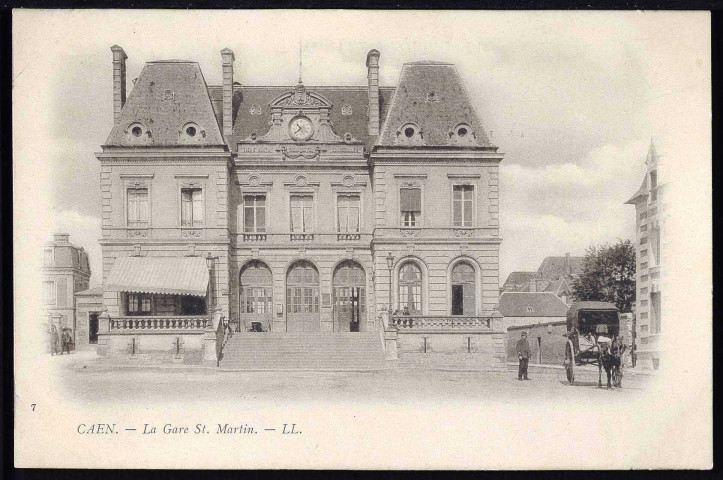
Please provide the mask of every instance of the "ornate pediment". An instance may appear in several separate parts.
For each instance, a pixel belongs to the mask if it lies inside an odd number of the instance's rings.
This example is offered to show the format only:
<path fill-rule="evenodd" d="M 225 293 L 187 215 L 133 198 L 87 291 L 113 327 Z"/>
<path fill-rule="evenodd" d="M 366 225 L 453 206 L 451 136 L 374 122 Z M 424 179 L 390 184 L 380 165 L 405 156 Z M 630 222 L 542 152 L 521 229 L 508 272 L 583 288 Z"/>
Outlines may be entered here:
<path fill-rule="evenodd" d="M 303 84 L 299 83 L 293 91 L 287 92 L 278 97 L 270 103 L 271 110 L 289 108 L 319 108 L 330 109 L 332 106 L 331 102 L 321 95 L 317 93 L 307 91 Z"/>

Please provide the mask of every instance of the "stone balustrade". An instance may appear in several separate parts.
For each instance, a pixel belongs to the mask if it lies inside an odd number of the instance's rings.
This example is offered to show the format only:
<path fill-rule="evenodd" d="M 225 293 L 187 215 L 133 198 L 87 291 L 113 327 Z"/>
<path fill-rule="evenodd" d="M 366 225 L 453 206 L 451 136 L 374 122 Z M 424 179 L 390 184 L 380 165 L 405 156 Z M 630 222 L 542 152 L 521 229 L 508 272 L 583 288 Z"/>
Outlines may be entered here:
<path fill-rule="evenodd" d="M 174 331 L 193 332 L 203 333 L 208 325 L 212 324 L 212 320 L 211 316 L 195 316 L 183 315 L 181 316 L 122 316 L 109 319 L 109 334 L 131 332 L 135 334 L 140 334 L 146 332 L 150 334 Z"/>
<path fill-rule="evenodd" d="M 419 330 L 437 330 L 444 331 L 467 330 L 488 330 L 493 328 L 493 317 L 487 316 L 453 316 L 449 315 L 445 316 L 427 315 L 404 315 L 392 317 L 391 325 L 397 328 L 401 332 Z"/>

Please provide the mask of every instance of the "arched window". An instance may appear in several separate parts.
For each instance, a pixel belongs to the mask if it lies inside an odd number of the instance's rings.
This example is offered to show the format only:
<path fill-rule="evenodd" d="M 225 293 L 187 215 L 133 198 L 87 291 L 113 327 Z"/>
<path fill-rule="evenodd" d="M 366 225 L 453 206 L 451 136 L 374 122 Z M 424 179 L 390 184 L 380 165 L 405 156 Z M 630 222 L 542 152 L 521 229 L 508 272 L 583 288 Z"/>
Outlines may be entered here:
<path fill-rule="evenodd" d="M 399 307 L 401 311 L 409 310 L 409 312 L 418 314 L 422 312 L 422 272 L 418 265 L 412 262 L 407 262 L 400 267 L 399 272 L 398 280 L 399 294 Z"/>
<path fill-rule="evenodd" d="M 287 274 L 286 296 L 287 312 L 287 331 L 320 331 L 319 286 L 319 272 L 311 262 L 301 260 L 291 266 Z"/>
<path fill-rule="evenodd" d="M 241 273 L 240 280 L 240 310 L 242 314 L 270 314 L 272 307 L 272 274 L 266 265 L 258 261 L 253 261 L 244 267 Z"/>
<path fill-rule="evenodd" d="M 475 270 L 468 262 L 459 262 L 453 267 L 451 275 L 451 281 L 452 315 L 474 315 L 476 306 L 476 297 Z"/>

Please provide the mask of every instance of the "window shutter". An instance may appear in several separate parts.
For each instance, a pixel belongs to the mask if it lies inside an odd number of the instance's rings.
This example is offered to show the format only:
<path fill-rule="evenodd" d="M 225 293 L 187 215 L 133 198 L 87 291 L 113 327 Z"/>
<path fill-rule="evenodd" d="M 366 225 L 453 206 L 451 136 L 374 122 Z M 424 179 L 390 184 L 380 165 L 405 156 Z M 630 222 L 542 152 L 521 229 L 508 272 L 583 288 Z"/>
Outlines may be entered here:
<path fill-rule="evenodd" d="M 203 189 L 193 189 L 192 192 L 192 213 L 193 225 L 202 225 L 204 220 L 203 195 Z"/>
<path fill-rule="evenodd" d="M 265 196 L 255 196 L 256 204 L 256 223 L 255 227 L 257 232 L 265 232 Z"/>
<path fill-rule="evenodd" d="M 192 212 L 192 204 L 191 191 L 187 189 L 183 189 L 181 192 L 181 198 L 182 202 L 181 209 L 181 222 L 182 226 L 187 226 L 191 224 Z"/>
<path fill-rule="evenodd" d="M 401 211 L 407 212 L 408 211 L 421 212 L 421 190 L 417 188 L 404 188 L 400 190 L 400 207 Z"/>

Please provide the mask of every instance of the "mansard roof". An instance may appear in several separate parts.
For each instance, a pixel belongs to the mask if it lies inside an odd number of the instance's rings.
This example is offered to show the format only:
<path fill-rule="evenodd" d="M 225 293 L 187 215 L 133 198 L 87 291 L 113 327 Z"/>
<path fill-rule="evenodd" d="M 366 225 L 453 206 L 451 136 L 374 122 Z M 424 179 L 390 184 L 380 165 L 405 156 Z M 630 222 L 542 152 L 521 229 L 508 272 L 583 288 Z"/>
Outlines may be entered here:
<path fill-rule="evenodd" d="M 330 118 L 335 133 L 343 137 L 348 131 L 355 138 L 364 142 L 368 150 L 375 142 L 377 137 L 368 135 L 368 111 L 369 103 L 367 86 L 305 86 L 306 91 L 320 95 L 331 103 Z M 228 143 L 234 148 L 237 142 L 247 138 L 254 132 L 259 138 L 268 132 L 271 115 L 270 104 L 283 94 L 293 91 L 297 86 L 243 86 L 235 83 L 233 96 L 232 113 L 234 120 L 233 133 Z M 208 90 L 219 124 L 222 124 L 222 86 L 210 86 Z M 383 119 L 387 112 L 395 87 L 380 87 L 380 117 Z"/>
<path fill-rule="evenodd" d="M 403 64 L 400 80 L 387 115 L 382 116 L 383 126 L 376 145 L 392 146 L 397 144 L 397 137 L 404 124 L 415 124 L 421 131 L 424 146 L 444 146 L 451 145 L 451 132 L 461 124 L 467 124 L 471 129 L 475 139 L 466 146 L 493 147 L 487 134 L 473 108 L 470 98 L 455 66 L 447 63 L 423 61 Z"/>
<path fill-rule="evenodd" d="M 128 129 L 136 122 L 149 134 L 143 146 L 189 146 L 188 142 L 181 142 L 183 127 L 189 123 L 197 125 L 201 130 L 200 135 L 193 141 L 194 146 L 213 146 L 225 145 L 219 127 L 209 96 L 207 85 L 197 62 L 178 60 L 146 62 L 121 112 L 120 119 L 113 128 L 106 142 L 105 146 L 138 146 L 139 142 L 129 134 Z"/>
<path fill-rule="evenodd" d="M 628 200 L 623 203 L 628 204 L 633 204 L 633 205 L 637 203 L 639 198 L 643 197 L 647 197 L 649 192 L 648 185 L 648 175 L 646 174 L 640 187 L 634 195 Z"/>

